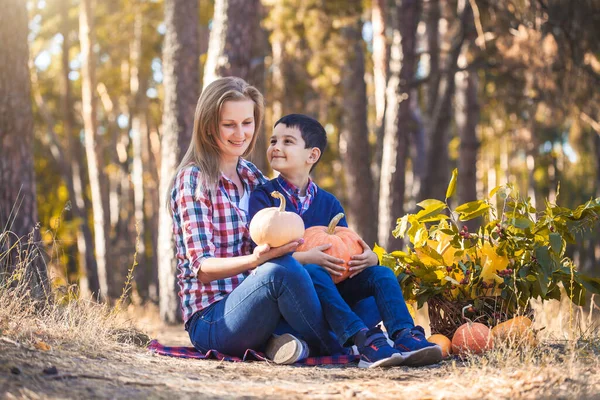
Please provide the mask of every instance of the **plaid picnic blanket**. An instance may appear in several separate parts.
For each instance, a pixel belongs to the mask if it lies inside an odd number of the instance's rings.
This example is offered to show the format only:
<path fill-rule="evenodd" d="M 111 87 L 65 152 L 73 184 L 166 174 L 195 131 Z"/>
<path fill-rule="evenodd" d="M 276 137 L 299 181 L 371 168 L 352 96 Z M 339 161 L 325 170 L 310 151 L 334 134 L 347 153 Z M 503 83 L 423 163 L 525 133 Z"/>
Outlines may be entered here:
<path fill-rule="evenodd" d="M 148 345 L 148 349 L 154 353 L 160 355 L 182 358 L 199 359 L 224 360 L 233 362 L 256 361 L 269 361 L 263 353 L 250 349 L 247 350 L 242 358 L 226 355 L 213 350 L 203 353 L 193 347 L 177 347 L 165 346 L 161 344 L 156 340 L 152 340 Z M 344 365 L 354 363 L 359 360 L 359 356 L 355 355 L 338 355 L 334 356 L 310 357 L 294 365 L 316 366 L 317 365 Z"/>

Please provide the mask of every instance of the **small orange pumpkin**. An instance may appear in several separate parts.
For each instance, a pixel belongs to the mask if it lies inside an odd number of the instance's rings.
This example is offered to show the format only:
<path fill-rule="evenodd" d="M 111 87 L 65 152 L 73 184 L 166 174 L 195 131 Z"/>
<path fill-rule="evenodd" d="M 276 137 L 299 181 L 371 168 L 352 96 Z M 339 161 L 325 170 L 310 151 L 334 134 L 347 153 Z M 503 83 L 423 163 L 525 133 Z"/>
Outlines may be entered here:
<path fill-rule="evenodd" d="M 463 356 L 469 354 L 481 354 L 492 348 L 492 338 L 490 329 L 485 324 L 474 322 L 467 322 L 459 327 L 455 333 L 452 340 L 452 349 L 453 353 Z"/>
<path fill-rule="evenodd" d="M 350 274 L 348 263 L 353 255 L 363 254 L 363 249 L 360 243 L 360 237 L 351 229 L 337 226 L 340 220 L 344 217 L 344 213 L 339 213 L 333 218 L 328 226 L 314 226 L 307 229 L 304 234 L 304 243 L 298 247 L 297 251 L 307 251 L 315 247 L 326 244 L 332 245 L 329 249 L 325 250 L 325 253 L 344 260 L 344 266 L 347 270 L 340 276 L 332 275 L 332 279 L 336 284 L 348 278 Z"/>
<path fill-rule="evenodd" d="M 452 339 L 452 352 L 461 356 L 464 356 L 470 354 L 481 354 L 493 347 L 493 343 L 491 331 L 487 326 L 481 323 L 474 322 L 465 317 L 465 310 L 469 309 L 473 305 L 469 304 L 463 308 L 462 313 L 463 319 L 468 321 L 457 329 Z"/>
<path fill-rule="evenodd" d="M 267 244 L 271 247 L 278 247 L 299 239 L 303 237 L 305 230 L 304 223 L 301 217 L 295 213 L 285 211 L 286 201 L 284 196 L 280 192 L 272 191 L 271 196 L 279 199 L 280 203 L 279 207 L 273 207 L 265 208 L 257 212 L 250 223 L 249 228 L 250 236 L 255 243 L 259 245 Z"/>
<path fill-rule="evenodd" d="M 451 340 L 447 337 L 441 334 L 435 334 L 430 336 L 427 340 L 428 342 L 436 344 L 441 347 L 442 351 L 442 354 L 443 358 L 447 358 L 452 352 L 452 344 Z"/>

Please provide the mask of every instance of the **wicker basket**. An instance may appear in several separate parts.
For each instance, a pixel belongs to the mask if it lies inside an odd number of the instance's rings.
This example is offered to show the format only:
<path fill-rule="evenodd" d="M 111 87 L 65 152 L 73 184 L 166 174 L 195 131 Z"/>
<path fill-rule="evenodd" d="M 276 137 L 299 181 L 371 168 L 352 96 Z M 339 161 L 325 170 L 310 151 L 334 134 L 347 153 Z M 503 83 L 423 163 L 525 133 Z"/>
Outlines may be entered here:
<path fill-rule="evenodd" d="M 428 310 L 430 321 L 431 334 L 439 333 L 444 335 L 449 338 L 452 338 L 457 328 L 466 322 L 463 318 L 462 313 L 463 308 L 470 304 L 473 305 L 473 311 L 466 312 L 465 316 L 471 320 L 482 323 L 490 327 L 510 319 L 517 315 L 525 315 L 532 318 L 532 309 L 528 306 L 525 310 L 521 310 L 517 313 L 508 311 L 507 305 L 501 297 L 482 297 L 472 300 L 461 302 L 451 301 L 447 300 L 440 296 L 436 296 L 428 299 Z"/>

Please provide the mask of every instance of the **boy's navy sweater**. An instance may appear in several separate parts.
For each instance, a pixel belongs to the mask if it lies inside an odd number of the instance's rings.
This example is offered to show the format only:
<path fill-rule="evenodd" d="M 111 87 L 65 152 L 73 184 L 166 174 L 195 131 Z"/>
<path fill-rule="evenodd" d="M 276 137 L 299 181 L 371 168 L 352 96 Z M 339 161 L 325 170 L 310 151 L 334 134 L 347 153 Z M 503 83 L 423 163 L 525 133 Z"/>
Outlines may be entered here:
<path fill-rule="evenodd" d="M 304 222 L 306 228 L 314 226 L 328 226 L 331 220 L 339 213 L 344 213 L 343 207 L 335 196 L 321 188 L 317 186 L 317 193 L 310 206 L 301 216 Z M 299 215 L 299 211 L 294 206 L 286 192 L 279 184 L 275 178 L 266 183 L 258 186 L 251 194 L 249 202 L 249 210 L 248 221 L 251 221 L 255 214 L 263 208 L 272 207 L 279 207 L 279 200 L 271 196 L 272 191 L 279 191 L 286 199 L 286 211 L 293 212 Z M 346 217 L 343 217 L 337 226 L 347 227 Z"/>

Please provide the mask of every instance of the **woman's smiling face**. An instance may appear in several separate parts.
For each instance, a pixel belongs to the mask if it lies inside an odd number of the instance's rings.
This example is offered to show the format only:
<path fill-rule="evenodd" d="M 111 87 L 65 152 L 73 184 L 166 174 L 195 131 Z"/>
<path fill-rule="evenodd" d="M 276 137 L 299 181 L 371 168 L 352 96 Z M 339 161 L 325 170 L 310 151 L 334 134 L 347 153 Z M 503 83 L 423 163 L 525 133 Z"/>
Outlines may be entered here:
<path fill-rule="evenodd" d="M 244 154 L 250 144 L 255 131 L 254 108 L 254 102 L 251 100 L 242 100 L 238 101 L 228 101 L 223 104 L 221 109 L 219 125 L 219 136 L 218 145 L 221 152 L 221 158 L 227 159 L 232 158 L 236 159 Z"/>

